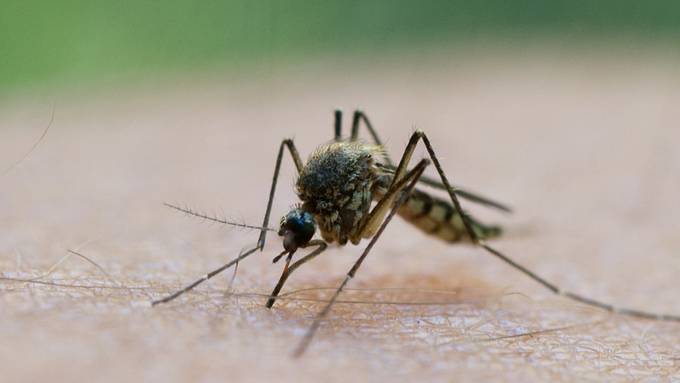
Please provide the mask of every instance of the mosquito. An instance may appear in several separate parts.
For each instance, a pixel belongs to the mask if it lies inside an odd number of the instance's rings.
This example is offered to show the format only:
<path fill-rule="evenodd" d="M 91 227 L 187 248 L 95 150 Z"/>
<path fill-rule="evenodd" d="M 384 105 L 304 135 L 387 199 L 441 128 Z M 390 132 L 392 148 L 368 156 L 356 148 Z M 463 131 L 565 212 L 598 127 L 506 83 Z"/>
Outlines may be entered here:
<path fill-rule="evenodd" d="M 169 204 L 165 205 L 188 214 L 230 225 L 261 230 L 257 244 L 228 263 L 211 272 L 184 288 L 166 297 L 152 302 L 153 305 L 169 302 L 239 262 L 259 250 L 263 251 L 268 231 L 276 232 L 282 239 L 284 250 L 273 259 L 274 264 L 285 256 L 283 271 L 266 304 L 267 308 L 272 308 L 285 283 L 293 272 L 325 251 L 329 244 L 345 245 L 349 242 L 356 245 L 366 238 L 369 242 L 325 306 L 317 315 L 294 351 L 294 356 L 301 356 L 310 344 L 322 321 L 329 313 L 340 294 L 355 275 L 393 217 L 397 214 L 424 232 L 451 243 L 468 243 L 479 247 L 559 296 L 610 312 L 634 317 L 667 321 L 680 321 L 680 316 L 652 313 L 634 309 L 622 308 L 585 296 L 564 290 L 506 256 L 485 241 L 501 236 L 502 230 L 499 226 L 483 224 L 462 209 L 460 198 L 506 212 L 512 211 L 507 205 L 451 185 L 426 134 L 419 129 L 412 134 L 399 163 L 395 166 L 366 114 L 358 110 L 354 112 L 349 140 L 342 137 L 342 111 L 336 110 L 334 114 L 334 140 L 317 148 L 304 164 L 292 139 L 284 139 L 280 144 L 264 218 L 261 226 L 250 226 L 199 213 L 191 209 Z M 290 153 L 298 173 L 296 189 L 300 202 L 281 218 L 278 231 L 268 226 L 283 156 L 286 149 Z M 421 141 L 430 157 L 421 159 L 409 170 L 413 153 Z M 419 183 L 445 191 L 448 195 L 447 199 L 438 198 L 416 187 Z M 364 125 L 374 143 L 368 144 L 359 140 L 359 130 Z M 423 175 L 424 170 L 432 163 L 438 175 L 438 179 Z M 309 253 L 293 262 L 293 257 L 299 249 L 312 249 Z M 313 239 L 318 228 L 321 238 Z"/>

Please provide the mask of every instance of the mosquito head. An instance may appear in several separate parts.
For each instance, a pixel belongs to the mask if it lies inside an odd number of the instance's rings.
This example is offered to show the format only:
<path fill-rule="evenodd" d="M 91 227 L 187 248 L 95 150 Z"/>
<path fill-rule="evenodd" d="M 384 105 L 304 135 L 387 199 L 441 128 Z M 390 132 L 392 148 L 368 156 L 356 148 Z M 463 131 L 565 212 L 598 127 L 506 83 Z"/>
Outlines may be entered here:
<path fill-rule="evenodd" d="M 280 227 L 278 234 L 283 237 L 283 245 L 286 251 L 293 252 L 299 247 L 306 245 L 314 235 L 316 230 L 316 224 L 312 215 L 308 212 L 299 208 L 294 208 L 283 217 L 282 216 Z"/>

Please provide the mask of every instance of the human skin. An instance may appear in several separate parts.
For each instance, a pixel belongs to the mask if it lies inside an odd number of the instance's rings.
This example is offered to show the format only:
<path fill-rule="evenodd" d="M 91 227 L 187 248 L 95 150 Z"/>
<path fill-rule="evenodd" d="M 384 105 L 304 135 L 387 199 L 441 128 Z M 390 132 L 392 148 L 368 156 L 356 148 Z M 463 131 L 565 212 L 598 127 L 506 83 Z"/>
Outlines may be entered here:
<path fill-rule="evenodd" d="M 0 225 L 0 367 L 5 381 L 112 381 L 133 380 L 327 381 L 440 380 L 605 381 L 680 379 L 680 324 L 616 316 L 559 298 L 482 251 L 468 245 L 452 246 L 427 236 L 396 217 L 385 232 L 301 359 L 289 357 L 307 326 L 340 281 L 366 244 L 333 248 L 299 270 L 289 280 L 282 294 L 301 288 L 317 288 L 282 298 L 271 311 L 263 306 L 283 267 L 270 261 L 281 249 L 281 241 L 271 232 L 265 250 L 242 262 L 229 294 L 224 294 L 232 274 L 228 271 L 175 302 L 150 309 L 148 302 L 180 287 L 230 259 L 257 240 L 257 233 L 205 223 L 163 207 L 167 201 L 253 224 L 261 224 L 277 147 L 283 137 L 293 137 L 303 157 L 332 137 L 332 109 L 338 105 L 365 109 L 395 159 L 399 156 L 415 126 L 427 132 L 451 181 L 512 205 L 516 212 L 510 216 L 465 203 L 465 207 L 486 221 L 502 223 L 507 233 L 493 245 L 565 289 L 627 307 L 680 314 L 677 283 L 680 215 L 676 201 L 680 156 L 677 152 L 680 95 L 676 59 L 654 55 L 578 53 L 571 62 L 541 51 L 524 58 L 498 53 L 463 59 L 446 57 L 414 58 L 376 69 L 358 63 L 281 69 L 262 77 L 221 77 L 96 93 L 54 94 L 58 100 L 52 130 L 33 154 L 1 179 Z M 2 161 L 11 163 L 49 120 L 51 104 L 19 97 L 1 107 Z M 274 225 L 295 201 L 293 163 L 286 157 L 270 224 Z M 71 248 L 98 264 L 103 271 L 75 254 L 42 277 Z M 40 277 L 39 283 L 12 281 Z"/>

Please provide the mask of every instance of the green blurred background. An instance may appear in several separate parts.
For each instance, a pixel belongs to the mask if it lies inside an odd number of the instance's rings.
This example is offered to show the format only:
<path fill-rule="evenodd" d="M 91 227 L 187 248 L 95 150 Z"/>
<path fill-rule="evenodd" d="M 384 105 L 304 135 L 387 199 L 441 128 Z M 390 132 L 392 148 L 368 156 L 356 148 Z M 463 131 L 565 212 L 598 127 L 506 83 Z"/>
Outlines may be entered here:
<path fill-rule="evenodd" d="M 418 52 L 424 48 L 443 51 L 467 44 L 492 44 L 506 46 L 537 41 L 558 44 L 575 44 L 601 42 L 625 45 L 665 44 L 671 48 L 680 35 L 680 1 L 588 0 L 488 0 L 466 1 L 339 0 L 317 1 L 234 0 L 226 1 L 109 1 L 93 0 L 31 1 L 3 0 L 0 9 L 0 93 L 48 87 L 79 86 L 110 81 L 121 81 L 194 70 L 243 70 L 254 66 L 301 62 L 312 59 L 339 56 L 367 56 L 403 52 Z"/>

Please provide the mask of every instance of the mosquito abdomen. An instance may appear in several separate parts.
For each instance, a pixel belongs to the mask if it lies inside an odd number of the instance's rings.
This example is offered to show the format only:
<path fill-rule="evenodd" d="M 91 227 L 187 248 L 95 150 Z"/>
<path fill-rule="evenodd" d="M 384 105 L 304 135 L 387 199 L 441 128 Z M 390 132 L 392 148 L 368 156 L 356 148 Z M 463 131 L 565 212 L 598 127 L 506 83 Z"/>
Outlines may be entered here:
<path fill-rule="evenodd" d="M 399 215 L 406 220 L 423 231 L 448 242 L 471 242 L 470 238 L 465 228 L 461 215 L 457 213 L 453 205 L 445 200 L 438 198 L 420 190 L 415 189 L 407 200 L 398 211 Z M 483 224 L 468 216 L 473 229 L 478 236 L 482 239 L 492 238 L 501 235 L 502 231 L 499 226 L 492 226 Z"/>

